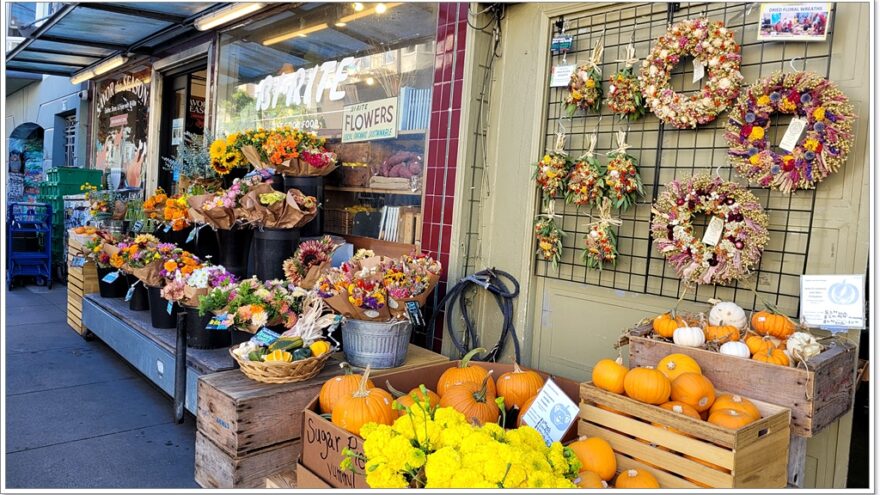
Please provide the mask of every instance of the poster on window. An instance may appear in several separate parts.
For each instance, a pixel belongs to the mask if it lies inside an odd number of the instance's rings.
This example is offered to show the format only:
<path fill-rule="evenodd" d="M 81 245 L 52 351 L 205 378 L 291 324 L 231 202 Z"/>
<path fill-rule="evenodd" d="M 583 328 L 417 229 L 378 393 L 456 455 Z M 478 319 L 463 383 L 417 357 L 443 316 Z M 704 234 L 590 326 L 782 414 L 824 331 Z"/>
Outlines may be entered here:
<path fill-rule="evenodd" d="M 96 168 L 109 171 L 108 184 L 109 189 L 138 188 L 142 187 L 145 171 L 143 167 L 147 144 L 147 132 L 149 107 L 149 84 L 150 70 L 146 68 L 138 71 L 132 71 L 113 76 L 98 83 L 95 112 L 96 133 L 95 144 L 95 162 Z"/>
<path fill-rule="evenodd" d="M 190 96 L 189 102 L 188 117 L 186 120 L 186 132 L 195 135 L 202 135 L 204 131 L 205 107 L 205 98 L 197 96 Z"/>
<path fill-rule="evenodd" d="M 757 39 L 761 41 L 825 41 L 831 15 L 831 3 L 763 3 L 760 10 L 760 24 Z"/>

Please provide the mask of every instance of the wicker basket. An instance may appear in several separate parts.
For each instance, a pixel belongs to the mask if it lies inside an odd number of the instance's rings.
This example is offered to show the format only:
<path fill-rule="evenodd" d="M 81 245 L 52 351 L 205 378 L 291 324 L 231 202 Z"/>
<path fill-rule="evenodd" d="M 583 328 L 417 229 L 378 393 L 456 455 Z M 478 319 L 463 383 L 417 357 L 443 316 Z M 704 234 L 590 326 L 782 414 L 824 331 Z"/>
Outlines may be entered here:
<path fill-rule="evenodd" d="M 324 231 L 332 233 L 346 235 L 351 234 L 354 222 L 354 218 L 355 214 L 344 209 L 338 209 L 328 208 L 324 210 Z"/>
<path fill-rule="evenodd" d="M 251 361 L 239 358 L 230 348 L 229 353 L 239 365 L 241 372 L 251 379 L 259 382 L 277 384 L 298 382 L 308 380 L 319 374 L 324 367 L 332 352 L 326 352 L 320 356 L 289 362 L 276 361 L 264 362 Z"/>

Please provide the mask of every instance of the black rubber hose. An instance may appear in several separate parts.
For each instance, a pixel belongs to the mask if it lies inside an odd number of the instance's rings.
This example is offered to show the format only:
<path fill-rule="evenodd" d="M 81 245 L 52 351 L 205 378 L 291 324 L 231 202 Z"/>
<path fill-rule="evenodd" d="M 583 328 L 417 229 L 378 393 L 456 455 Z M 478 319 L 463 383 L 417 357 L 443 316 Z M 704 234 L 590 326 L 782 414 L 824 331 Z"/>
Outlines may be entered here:
<path fill-rule="evenodd" d="M 434 328 L 436 315 L 442 312 L 445 313 L 447 326 L 452 343 L 461 354 L 466 354 L 470 349 L 457 337 L 453 320 L 455 305 L 459 306 L 465 326 L 465 335 L 473 348 L 480 347 L 479 338 L 463 298 L 468 289 L 479 287 L 490 292 L 494 297 L 503 317 L 503 322 L 501 334 L 497 343 L 485 356 L 474 358 L 480 361 L 496 361 L 503 352 L 506 341 L 510 336 L 513 341 L 516 361 L 521 363 L 521 352 L 513 320 L 513 301 L 519 294 L 520 286 L 517 280 L 509 273 L 492 268 L 484 270 L 463 278 L 449 289 L 431 318 L 428 328 Z M 512 285 L 511 289 L 502 279 L 506 279 Z"/>

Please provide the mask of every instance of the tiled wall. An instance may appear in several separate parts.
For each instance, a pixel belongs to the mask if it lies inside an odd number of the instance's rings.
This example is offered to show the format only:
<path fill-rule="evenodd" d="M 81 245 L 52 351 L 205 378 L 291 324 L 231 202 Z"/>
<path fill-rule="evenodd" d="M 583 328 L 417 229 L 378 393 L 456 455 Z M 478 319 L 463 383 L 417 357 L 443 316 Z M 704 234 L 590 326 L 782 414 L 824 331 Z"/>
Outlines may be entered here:
<path fill-rule="evenodd" d="M 439 259 L 444 268 L 448 267 L 452 225 L 460 120 L 465 41 L 467 30 L 468 3 L 440 3 L 439 8 L 430 130 L 425 183 L 425 194 L 423 224 L 422 249 Z M 434 349 L 439 351 L 442 337 L 442 321 L 439 321 L 435 331 Z M 439 288 L 436 302 L 443 298 L 447 285 L 445 272 Z"/>

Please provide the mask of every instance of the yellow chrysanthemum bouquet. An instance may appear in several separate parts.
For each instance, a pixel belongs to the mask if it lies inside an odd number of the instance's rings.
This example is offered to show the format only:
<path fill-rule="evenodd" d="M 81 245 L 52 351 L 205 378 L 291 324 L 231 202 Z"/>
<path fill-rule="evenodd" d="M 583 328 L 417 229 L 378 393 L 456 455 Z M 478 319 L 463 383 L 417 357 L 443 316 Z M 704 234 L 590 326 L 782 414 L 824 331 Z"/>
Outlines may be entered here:
<path fill-rule="evenodd" d="M 364 471 L 368 486 L 376 488 L 575 488 L 573 481 L 580 469 L 580 462 L 570 449 L 557 441 L 548 446 L 540 434 L 528 425 L 507 431 L 493 422 L 478 427 L 468 423 L 464 415 L 449 407 L 433 408 L 414 393 L 414 404 L 408 408 L 395 402 L 395 408 L 406 412 L 390 426 L 370 423 L 361 428 L 360 435 L 364 438 L 363 453 L 347 449 L 340 467 L 345 470 Z"/>

